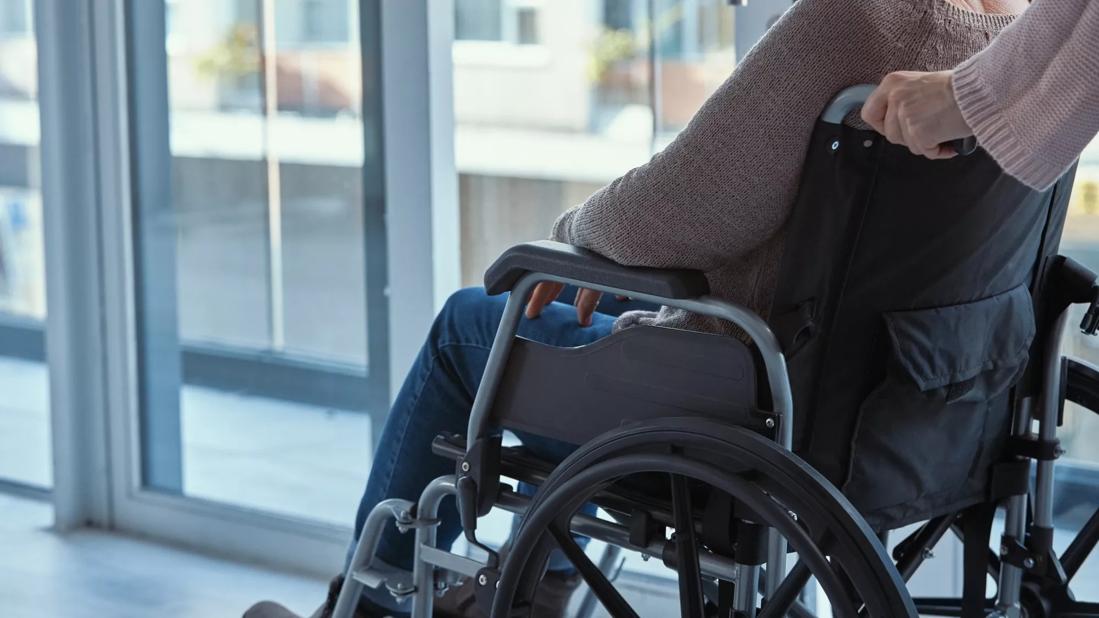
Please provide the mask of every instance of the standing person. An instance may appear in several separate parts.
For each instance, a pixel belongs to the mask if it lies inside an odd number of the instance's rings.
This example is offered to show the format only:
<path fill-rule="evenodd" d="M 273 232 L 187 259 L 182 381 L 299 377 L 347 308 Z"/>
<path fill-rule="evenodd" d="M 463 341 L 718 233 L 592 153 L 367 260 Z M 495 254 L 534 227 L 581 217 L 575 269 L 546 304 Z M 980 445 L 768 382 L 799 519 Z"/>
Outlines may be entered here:
<path fill-rule="evenodd" d="M 997 36 L 985 50 L 950 70 L 934 72 L 904 71 L 887 75 L 862 110 L 863 119 L 892 142 L 909 146 L 913 153 L 939 159 L 955 155 L 945 142 L 972 135 L 1006 172 L 1032 188 L 1045 189 L 1052 185 L 1067 169 L 1099 131 L 1099 3 L 1094 0 L 1036 0 L 1023 16 Z"/>

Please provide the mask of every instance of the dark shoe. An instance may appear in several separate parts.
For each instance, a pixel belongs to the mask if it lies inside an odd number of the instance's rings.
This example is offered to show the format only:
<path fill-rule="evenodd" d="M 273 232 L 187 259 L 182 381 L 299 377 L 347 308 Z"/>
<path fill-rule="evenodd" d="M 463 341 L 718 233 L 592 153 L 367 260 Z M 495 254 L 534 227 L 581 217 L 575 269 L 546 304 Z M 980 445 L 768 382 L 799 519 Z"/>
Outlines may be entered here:
<path fill-rule="evenodd" d="M 262 601 L 255 604 L 244 613 L 242 618 L 305 618 L 296 614 L 280 604 L 270 601 Z M 341 575 L 332 579 L 329 585 L 326 601 L 308 618 L 331 618 L 343 583 L 343 576 Z M 353 614 L 353 618 L 392 618 L 389 614 L 383 610 L 372 611 L 360 603 Z"/>

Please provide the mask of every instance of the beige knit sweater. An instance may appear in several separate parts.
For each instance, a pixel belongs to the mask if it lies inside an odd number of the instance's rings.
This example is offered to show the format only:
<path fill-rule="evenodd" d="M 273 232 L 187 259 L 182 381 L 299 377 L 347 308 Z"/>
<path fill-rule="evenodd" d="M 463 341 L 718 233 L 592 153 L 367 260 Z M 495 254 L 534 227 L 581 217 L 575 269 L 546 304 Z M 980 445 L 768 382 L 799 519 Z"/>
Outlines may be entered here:
<path fill-rule="evenodd" d="M 648 163 L 626 173 L 559 218 L 553 227 L 553 239 L 592 250 L 625 265 L 703 270 L 715 296 L 739 303 L 767 317 L 783 251 L 785 225 L 796 195 L 802 163 L 816 119 L 834 93 L 849 85 L 877 82 L 892 70 L 948 70 L 983 49 L 1013 18 L 972 13 L 941 0 L 801 0 L 775 24 L 674 141 Z M 733 334 L 729 325 L 665 307 L 658 313 L 629 312 L 619 319 L 617 327 L 646 323 Z"/>

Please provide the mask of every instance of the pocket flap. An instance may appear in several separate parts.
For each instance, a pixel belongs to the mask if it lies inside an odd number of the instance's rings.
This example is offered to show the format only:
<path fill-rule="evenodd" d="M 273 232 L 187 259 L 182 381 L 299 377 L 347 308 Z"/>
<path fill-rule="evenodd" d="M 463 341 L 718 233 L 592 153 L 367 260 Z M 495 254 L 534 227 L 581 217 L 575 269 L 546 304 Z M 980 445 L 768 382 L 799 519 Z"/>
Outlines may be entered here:
<path fill-rule="evenodd" d="M 923 392 L 970 379 L 985 371 L 1016 365 L 1026 360 L 1035 330 L 1035 321 L 1031 297 L 1025 284 L 1011 290 L 982 300 L 953 306 L 888 313 L 884 316 L 898 361 Z"/>

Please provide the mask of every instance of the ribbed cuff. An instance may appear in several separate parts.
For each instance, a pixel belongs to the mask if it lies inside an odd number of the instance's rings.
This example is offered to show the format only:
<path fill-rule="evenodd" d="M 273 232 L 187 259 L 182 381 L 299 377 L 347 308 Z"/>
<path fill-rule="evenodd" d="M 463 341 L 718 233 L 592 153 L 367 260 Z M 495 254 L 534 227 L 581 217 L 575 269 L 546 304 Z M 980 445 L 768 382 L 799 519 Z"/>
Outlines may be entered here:
<path fill-rule="evenodd" d="M 952 80 L 955 97 L 965 121 L 973 131 L 979 143 L 1007 173 L 1034 189 L 1045 190 L 1059 179 L 1064 171 L 1039 159 L 1033 151 L 1025 146 L 1005 116 L 996 99 L 982 83 L 980 56 L 978 55 L 963 63 L 954 70 Z"/>

